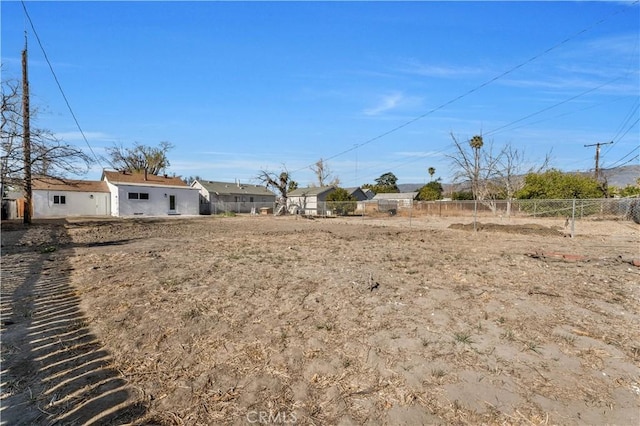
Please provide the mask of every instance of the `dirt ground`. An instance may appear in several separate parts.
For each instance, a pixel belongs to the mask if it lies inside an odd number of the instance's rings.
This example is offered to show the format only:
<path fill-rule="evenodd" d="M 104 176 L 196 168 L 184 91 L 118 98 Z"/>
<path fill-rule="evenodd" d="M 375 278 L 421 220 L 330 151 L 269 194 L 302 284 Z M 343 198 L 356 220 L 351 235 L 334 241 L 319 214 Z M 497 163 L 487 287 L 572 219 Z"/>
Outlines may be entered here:
<path fill-rule="evenodd" d="M 636 425 L 640 423 L 640 266 L 640 226 L 629 222 L 578 222 L 574 239 L 561 221 L 481 223 L 475 229 L 467 218 L 306 219 L 299 217 L 239 216 L 225 217 L 46 221 L 29 226 L 2 223 L 2 424 L 123 424 L 200 425 L 225 424 L 406 425 L 433 424 L 605 424 Z"/>

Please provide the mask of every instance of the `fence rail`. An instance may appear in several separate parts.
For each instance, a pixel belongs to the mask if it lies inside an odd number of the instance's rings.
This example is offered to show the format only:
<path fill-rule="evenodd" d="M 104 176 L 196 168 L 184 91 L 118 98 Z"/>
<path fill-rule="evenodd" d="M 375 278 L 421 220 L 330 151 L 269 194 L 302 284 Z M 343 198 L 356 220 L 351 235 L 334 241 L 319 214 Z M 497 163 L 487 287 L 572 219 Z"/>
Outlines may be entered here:
<path fill-rule="evenodd" d="M 512 218 L 564 218 L 568 220 L 630 220 L 640 224 L 640 198 L 635 198 L 597 199 L 518 200 L 464 201 L 422 201 L 404 202 L 389 200 L 372 200 L 356 202 L 317 202 L 310 208 L 295 210 L 300 214 L 312 216 L 344 216 L 381 217 L 398 215 L 407 216 L 437 216 L 444 217 L 455 216 L 481 218 Z M 244 213 L 263 214 L 271 214 L 281 211 L 277 203 L 220 202 L 210 204 L 210 211 L 204 211 L 205 214 Z"/>
<path fill-rule="evenodd" d="M 477 215 L 481 216 L 546 217 L 572 217 L 578 219 L 594 218 L 599 219 L 613 219 L 632 220 L 640 214 L 640 198 L 622 198 L 620 199 L 569 199 L 547 200 L 495 200 L 490 202 L 460 201 L 416 201 L 408 203 L 403 203 L 386 200 L 377 201 L 373 200 L 355 203 L 351 202 L 319 202 L 314 209 L 305 209 L 306 214 L 315 215 L 335 215 L 334 211 L 346 211 L 353 215 L 370 215 L 381 214 L 388 215 L 412 213 L 416 215 L 449 216 L 462 216 Z M 337 207 L 351 205 L 350 209 Z"/>

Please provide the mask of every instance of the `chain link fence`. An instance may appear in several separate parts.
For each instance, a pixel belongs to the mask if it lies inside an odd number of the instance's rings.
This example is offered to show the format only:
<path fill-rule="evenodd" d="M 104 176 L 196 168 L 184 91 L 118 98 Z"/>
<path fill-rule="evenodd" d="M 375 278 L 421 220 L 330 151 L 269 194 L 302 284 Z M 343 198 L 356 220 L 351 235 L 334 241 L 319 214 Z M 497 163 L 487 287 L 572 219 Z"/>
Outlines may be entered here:
<path fill-rule="evenodd" d="M 363 219 L 382 219 L 396 216 L 408 218 L 433 217 L 449 217 L 472 218 L 474 223 L 478 221 L 500 221 L 511 218 L 548 218 L 564 220 L 565 226 L 575 227 L 575 221 L 588 220 L 601 220 L 632 221 L 640 224 L 640 198 L 584 199 L 523 200 L 447 201 L 376 200 L 336 202 L 316 202 L 312 208 L 298 209 L 287 209 L 289 213 L 300 214 L 312 217 L 334 217 L 338 216 L 359 217 Z M 276 202 L 219 202 L 210 204 L 210 211 L 204 214 L 215 214 L 246 213 L 259 215 L 283 213 Z"/>
<path fill-rule="evenodd" d="M 240 213 L 249 214 L 272 214 L 276 208 L 276 203 L 272 202 L 245 202 L 241 201 L 233 202 L 214 202 L 201 204 L 200 209 L 200 214 L 211 215 L 215 215 L 236 214 Z"/>
<path fill-rule="evenodd" d="M 346 216 L 360 218 L 364 221 L 370 219 L 382 220 L 394 217 L 408 219 L 407 225 L 411 226 L 411 220 L 432 217 L 468 219 L 474 226 L 478 223 L 502 223 L 510 219 L 556 219 L 555 223 L 563 224 L 565 228 L 573 237 L 577 221 L 630 221 L 640 224 L 640 198 L 634 198 L 600 199 L 515 200 L 461 201 L 432 201 L 374 200 L 355 202 L 319 202 L 312 208 L 299 213 L 307 216 L 326 217 Z"/>
<path fill-rule="evenodd" d="M 584 219 L 605 220 L 633 220 L 640 224 L 640 198 L 635 198 L 610 199 L 568 199 L 546 200 L 516 200 L 508 201 L 504 200 L 478 201 L 447 201 L 415 202 L 414 207 L 416 211 L 424 214 L 442 216 L 463 216 L 476 215 L 480 217 L 543 217 L 566 218 L 580 220 Z"/>

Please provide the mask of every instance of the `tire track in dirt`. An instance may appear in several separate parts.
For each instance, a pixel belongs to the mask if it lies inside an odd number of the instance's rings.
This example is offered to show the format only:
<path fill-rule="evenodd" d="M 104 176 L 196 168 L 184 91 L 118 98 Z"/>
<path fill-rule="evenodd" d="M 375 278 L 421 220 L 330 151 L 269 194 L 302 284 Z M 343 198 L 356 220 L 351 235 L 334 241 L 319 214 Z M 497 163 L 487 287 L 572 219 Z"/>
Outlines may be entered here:
<path fill-rule="evenodd" d="M 110 355 L 90 331 L 84 315 L 79 306 L 79 298 L 70 284 L 68 257 L 72 250 L 58 250 L 55 241 L 65 241 L 63 226 L 59 226 L 47 234 L 39 226 L 8 231 L 3 230 L 1 311 L 2 317 L 2 388 L 0 396 L 2 424 L 21 425 L 44 424 L 120 424 L 136 419 L 144 414 L 145 409 L 134 391 L 113 367 Z"/>

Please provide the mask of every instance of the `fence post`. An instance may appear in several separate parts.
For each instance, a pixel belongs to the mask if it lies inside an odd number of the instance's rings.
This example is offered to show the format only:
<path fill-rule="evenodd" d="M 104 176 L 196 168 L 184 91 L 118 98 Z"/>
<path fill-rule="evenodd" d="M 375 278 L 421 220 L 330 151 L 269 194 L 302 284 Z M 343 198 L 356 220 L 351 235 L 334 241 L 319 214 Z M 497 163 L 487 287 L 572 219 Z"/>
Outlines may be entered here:
<path fill-rule="evenodd" d="M 572 202 L 572 214 L 571 233 L 571 238 L 574 238 L 575 230 L 575 217 L 576 203 L 576 199 L 574 198 Z"/>
<path fill-rule="evenodd" d="M 477 231 L 477 197 L 476 199 L 474 195 L 474 219 L 473 223 L 474 227 L 473 226 L 474 232 Z"/>
<path fill-rule="evenodd" d="M 414 206 L 414 202 L 412 200 L 411 204 L 410 209 L 409 223 L 409 227 L 413 226 L 412 225 L 412 215 Z"/>

